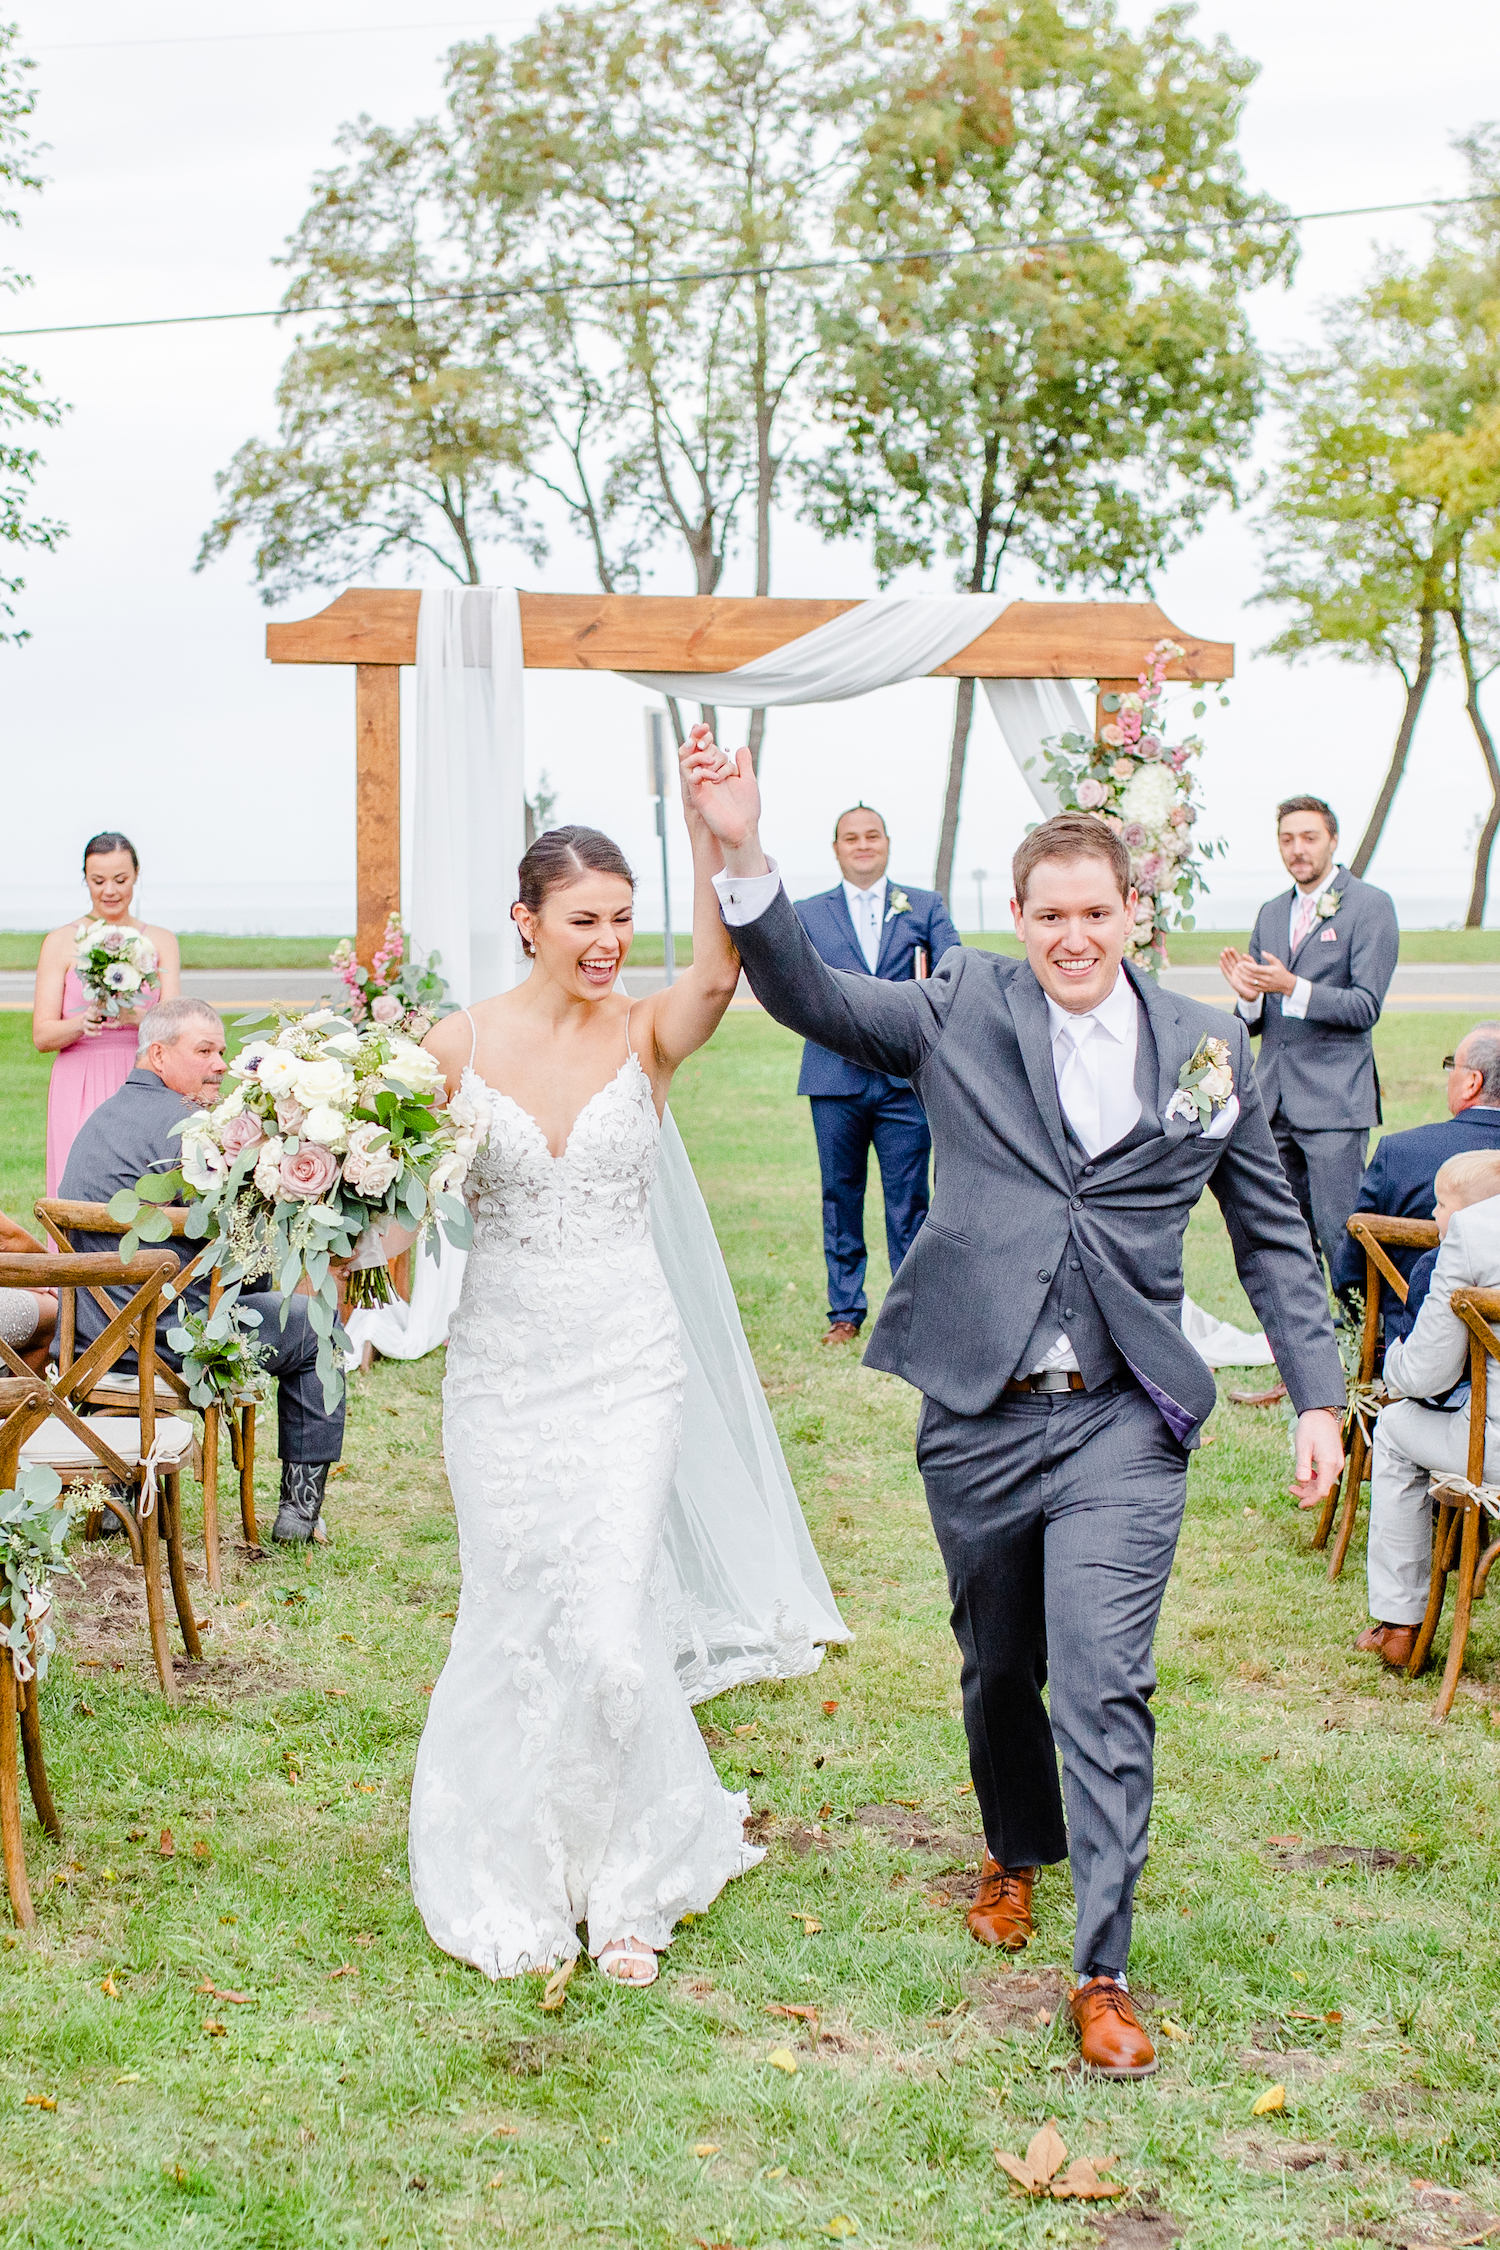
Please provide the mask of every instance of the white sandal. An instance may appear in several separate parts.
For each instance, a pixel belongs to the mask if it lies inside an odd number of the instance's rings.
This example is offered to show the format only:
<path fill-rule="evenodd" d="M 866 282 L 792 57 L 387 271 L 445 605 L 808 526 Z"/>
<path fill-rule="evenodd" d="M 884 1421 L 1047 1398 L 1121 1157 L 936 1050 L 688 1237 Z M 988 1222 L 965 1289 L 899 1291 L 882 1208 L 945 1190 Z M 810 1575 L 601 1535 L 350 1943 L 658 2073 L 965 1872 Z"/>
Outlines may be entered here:
<path fill-rule="evenodd" d="M 656 1952 L 634 1936 L 609 1940 L 601 1949 L 595 1961 L 599 1971 L 617 1983 L 633 1987 L 645 1987 L 656 1981 L 659 1973 Z"/>

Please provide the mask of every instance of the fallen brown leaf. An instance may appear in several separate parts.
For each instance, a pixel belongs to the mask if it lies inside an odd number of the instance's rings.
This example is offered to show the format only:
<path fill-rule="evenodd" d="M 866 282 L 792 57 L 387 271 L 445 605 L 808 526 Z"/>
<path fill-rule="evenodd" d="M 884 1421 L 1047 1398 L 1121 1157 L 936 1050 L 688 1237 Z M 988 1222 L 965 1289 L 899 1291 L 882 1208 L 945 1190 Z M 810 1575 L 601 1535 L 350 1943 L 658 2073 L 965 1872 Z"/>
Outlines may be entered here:
<path fill-rule="evenodd" d="M 111 1972 L 101 1983 L 100 1988 L 102 1995 L 110 1999 L 119 1999 L 121 1995 Z"/>
<path fill-rule="evenodd" d="M 1030 2139 L 1024 2159 L 999 2149 L 994 2152 L 997 2163 L 1025 2193 L 1038 2196 L 1049 2192 L 1049 2185 L 1067 2159 L 1067 2150 L 1054 2121 L 1050 2120 Z"/>
<path fill-rule="evenodd" d="M 219 2037 L 225 2036 L 227 2032 L 227 2026 L 221 2021 L 207 2017 L 203 2022 L 202 2029 L 208 2036 Z"/>
<path fill-rule="evenodd" d="M 171 1829 L 167 1827 L 163 1827 L 160 1833 L 159 1852 L 163 1858 L 170 1858 L 175 1856 L 175 1846 Z"/>
<path fill-rule="evenodd" d="M 838 1699 L 823 1700 L 822 1707 L 823 1713 L 827 1716 L 832 1716 L 839 1707 Z"/>
<path fill-rule="evenodd" d="M 1121 2196 L 1126 2192 L 1124 2183 L 1101 2178 L 1101 2173 L 1111 2168 L 1118 2159 L 1111 2157 L 1095 2162 L 1087 2158 L 1075 2159 L 1062 2174 L 1051 2183 L 1051 2193 L 1056 2199 L 1105 2200 Z"/>
<path fill-rule="evenodd" d="M 578 1955 L 562 1964 L 549 1976 L 539 2003 L 542 2012 L 560 2012 L 565 2002 L 567 1986 L 578 1966 Z"/>
<path fill-rule="evenodd" d="M 820 1821 L 826 1821 L 831 1818 L 833 1810 L 831 1803 L 825 1801 L 820 1807 L 818 1816 Z"/>
<path fill-rule="evenodd" d="M 195 1858 L 205 1861 L 210 1855 L 210 1845 L 205 1839 L 199 1838 L 192 1843 L 192 1853 Z"/>
<path fill-rule="evenodd" d="M 48 2111 L 55 2111 L 58 2105 L 55 2097 L 37 2094 L 24 2098 L 24 2106 L 33 2106 Z"/>
<path fill-rule="evenodd" d="M 808 2004 L 792 2004 L 766 2003 L 766 2011 L 776 2016 L 794 2019 L 808 2020 L 815 2024 L 819 2019 L 819 2007 Z"/>
<path fill-rule="evenodd" d="M 735 1737 L 742 1739 L 752 1736 L 756 1731 L 756 1722 L 752 1722 L 734 1727 L 732 1731 Z"/>
<path fill-rule="evenodd" d="M 1282 2111 L 1285 2106 L 1285 2085 L 1278 2082 L 1259 2096 L 1252 2106 L 1252 2115 L 1259 2117 Z"/>
<path fill-rule="evenodd" d="M 721 2149 L 719 2144 L 703 2142 L 694 2145 L 693 2152 L 696 2159 L 708 2159 L 720 2153 Z"/>

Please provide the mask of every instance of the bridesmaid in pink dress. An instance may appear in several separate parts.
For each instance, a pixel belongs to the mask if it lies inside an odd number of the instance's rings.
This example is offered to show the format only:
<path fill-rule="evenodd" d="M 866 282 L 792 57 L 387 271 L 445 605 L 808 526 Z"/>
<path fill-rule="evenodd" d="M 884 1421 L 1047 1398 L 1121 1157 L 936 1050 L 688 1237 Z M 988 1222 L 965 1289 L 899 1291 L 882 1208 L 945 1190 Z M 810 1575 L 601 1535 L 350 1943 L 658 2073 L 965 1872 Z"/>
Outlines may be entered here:
<path fill-rule="evenodd" d="M 130 912 L 140 864 L 134 847 L 125 835 L 109 831 L 93 837 L 85 847 L 83 873 L 89 896 L 86 916 L 144 931 L 157 952 L 157 978 L 140 1005 L 110 1020 L 89 1003 L 72 966 L 76 920 L 48 934 L 43 943 L 35 982 L 33 1040 L 38 1051 L 56 1053 L 49 1089 L 46 1164 L 47 1196 L 56 1196 L 74 1137 L 85 1118 L 118 1089 L 134 1066 L 139 1019 L 147 1007 L 180 991 L 180 956 L 175 934 L 140 921 Z"/>

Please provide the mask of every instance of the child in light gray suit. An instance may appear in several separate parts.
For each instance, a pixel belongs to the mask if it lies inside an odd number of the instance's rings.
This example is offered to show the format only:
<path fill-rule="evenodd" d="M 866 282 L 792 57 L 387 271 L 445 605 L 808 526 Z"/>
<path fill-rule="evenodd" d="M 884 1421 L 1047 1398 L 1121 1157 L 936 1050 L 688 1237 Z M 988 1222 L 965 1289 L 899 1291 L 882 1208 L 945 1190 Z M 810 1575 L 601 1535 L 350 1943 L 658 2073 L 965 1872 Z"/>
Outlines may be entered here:
<path fill-rule="evenodd" d="M 1372 1624 L 1356 1643 L 1398 1669 L 1408 1664 L 1430 1592 L 1432 1524 L 1428 1482 L 1433 1473 L 1467 1474 L 1470 1426 L 1467 1394 L 1456 1412 L 1428 1404 L 1460 1383 L 1467 1370 L 1469 1331 L 1450 1306 L 1454 1289 L 1500 1287 L 1500 1152 L 1476 1151 L 1451 1157 L 1437 1172 L 1435 1213 L 1442 1243 L 1427 1297 L 1411 1334 L 1388 1348 L 1384 1370 L 1387 1389 L 1399 1395 L 1379 1413 L 1374 1439 L 1367 1569 Z M 1489 1385 L 1484 1478 L 1500 1479 L 1500 1388 Z"/>

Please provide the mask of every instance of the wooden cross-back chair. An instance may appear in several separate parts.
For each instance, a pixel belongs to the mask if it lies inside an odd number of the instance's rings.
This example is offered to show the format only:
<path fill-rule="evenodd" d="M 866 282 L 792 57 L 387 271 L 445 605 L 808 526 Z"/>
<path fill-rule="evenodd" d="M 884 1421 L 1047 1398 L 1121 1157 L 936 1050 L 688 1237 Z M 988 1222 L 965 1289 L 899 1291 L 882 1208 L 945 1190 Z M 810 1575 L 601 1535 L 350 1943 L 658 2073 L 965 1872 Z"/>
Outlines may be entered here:
<path fill-rule="evenodd" d="M 0 1254 L 0 1287 L 46 1288 L 58 1291 L 60 1320 L 74 1317 L 73 1291 L 126 1286 L 132 1293 L 122 1308 L 104 1300 L 111 1316 L 104 1330 L 51 1382 L 35 1375 L 0 1337 L 0 1357 L 11 1373 L 0 1394 L 0 1489 L 13 1489 L 18 1467 L 38 1463 L 52 1467 L 68 1486 L 107 1480 L 133 1497 L 132 1505 L 107 1488 L 104 1503 L 118 1519 L 129 1541 L 133 1558 L 143 1569 L 152 1653 L 165 1697 L 177 1699 L 161 1589 L 160 1552 L 165 1543 L 175 1604 L 187 1654 L 196 1659 L 202 1654 L 181 1546 L 179 1493 L 181 1469 L 191 1456 L 192 1426 L 182 1417 L 158 1414 L 155 1337 L 161 1291 L 178 1269 L 172 1251 L 144 1249 L 126 1265 L 114 1254 Z M 133 1350 L 140 1374 L 135 1416 L 86 1412 L 100 1377 Z"/>
<path fill-rule="evenodd" d="M 222 1590 L 218 1501 L 218 1473 L 221 1423 L 227 1425 L 233 1467 L 238 1471 L 241 1521 L 247 1547 L 259 1548 L 254 1498 L 255 1408 L 253 1403 L 213 1405 L 203 1410 L 202 1485 L 205 1563 L 209 1584 L 216 1593 Z M 124 1237 L 128 1225 L 111 1217 L 105 1205 L 53 1198 L 36 1202 L 35 1213 L 61 1251 L 70 1250 L 73 1231 Z M 121 1373 L 108 1377 L 94 1389 L 91 1403 L 96 1412 L 128 1412 L 139 1387 L 134 1377 Z M 169 1410 L 186 1414 L 192 1411 L 185 1382 L 172 1368 L 157 1361 L 158 1399 L 168 1395 L 178 1403 Z M 60 1370 L 71 1365 L 75 1342 L 75 1325 L 71 1302 L 65 1314 L 60 1305 L 56 1350 Z M 176 1239 L 184 1237 L 187 1212 L 169 1207 L 162 1210 Z M 223 1290 L 216 1271 L 209 1278 L 209 1308 L 215 1307 Z M 112 1309 L 97 1289 L 93 1293 L 104 1310 Z"/>
<path fill-rule="evenodd" d="M 1435 1222 L 1361 1213 L 1350 1216 L 1346 1228 L 1365 1253 L 1366 1285 L 1358 1380 L 1361 1391 L 1367 1391 L 1374 1377 L 1376 1355 L 1379 1348 L 1382 1288 L 1389 1288 L 1403 1306 L 1408 1298 L 1408 1284 L 1385 1250 L 1387 1245 L 1426 1250 L 1436 1247 L 1439 1239 Z M 1327 1576 L 1335 1582 L 1341 1574 L 1356 1522 L 1361 1488 L 1370 1473 L 1370 1440 L 1366 1416 L 1356 1413 L 1348 1435 L 1345 1470 L 1323 1502 L 1311 1544 L 1319 1551 L 1327 1544 L 1342 1486 L 1343 1506 Z"/>
<path fill-rule="evenodd" d="M 1456 1578 L 1456 1601 L 1446 1665 L 1435 1708 L 1435 1718 L 1444 1719 L 1452 1707 L 1462 1666 L 1474 1602 L 1483 1596 L 1490 1571 L 1500 1551 L 1500 1540 L 1490 1536 L 1500 1509 L 1500 1489 L 1485 1484 L 1489 1359 L 1500 1359 L 1500 1339 L 1493 1324 L 1500 1320 L 1500 1290 L 1465 1288 L 1453 1292 L 1449 1303 L 1469 1331 L 1470 1402 L 1467 1477 L 1434 1475 L 1432 1490 L 1437 1509 L 1433 1533 L 1432 1572 L 1428 1605 L 1408 1666 L 1408 1677 L 1415 1678 L 1426 1665 L 1441 1616 L 1449 1575 Z"/>

